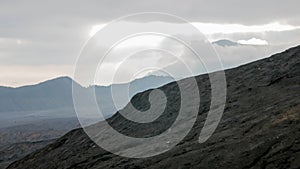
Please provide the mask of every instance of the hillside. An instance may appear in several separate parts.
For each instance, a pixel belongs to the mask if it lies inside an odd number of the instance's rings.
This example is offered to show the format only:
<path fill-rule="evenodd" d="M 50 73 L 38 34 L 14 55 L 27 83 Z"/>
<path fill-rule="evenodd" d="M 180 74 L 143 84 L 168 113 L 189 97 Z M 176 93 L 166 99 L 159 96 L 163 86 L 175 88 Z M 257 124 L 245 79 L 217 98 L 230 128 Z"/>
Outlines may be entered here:
<path fill-rule="evenodd" d="M 8 166 L 9 164 L 13 162 L 17 159 L 23 158 L 26 155 L 39 149 L 40 149 L 53 142 L 55 140 L 43 140 L 45 141 L 29 142 L 21 142 L 15 143 L 0 147 L 0 168 L 4 168 Z"/>
<path fill-rule="evenodd" d="M 48 140 L 57 139 L 71 130 L 80 126 L 75 112 L 73 107 L 72 88 L 72 83 L 73 83 L 84 92 L 90 91 L 95 87 L 96 94 L 100 105 L 106 113 L 105 117 L 109 117 L 116 112 L 111 95 L 111 89 L 112 85 L 108 86 L 96 86 L 85 88 L 76 83 L 70 77 L 62 77 L 50 80 L 34 85 L 15 88 L 4 87 L 0 87 L 0 168 L 2 168 L 11 162 L 15 161 L 36 150 L 48 144 Z M 130 97 L 139 92 L 152 88 L 157 87 L 172 81 L 171 77 L 157 76 L 148 76 L 143 78 L 137 79 L 129 83 L 130 87 Z M 114 88 L 121 89 L 127 86 L 127 84 L 113 84 Z M 121 104 L 126 105 L 127 101 L 123 99 Z M 17 145 L 30 145 L 28 146 L 15 146 Z"/>
<path fill-rule="evenodd" d="M 235 68 L 226 71 L 227 84 L 228 88 L 225 112 L 217 129 L 211 138 L 201 145 L 198 141 L 199 135 L 209 108 L 210 98 L 210 88 L 208 75 L 196 76 L 199 87 L 201 98 L 201 106 L 199 110 L 197 120 L 192 130 L 184 140 L 170 151 L 160 155 L 144 159 L 130 159 L 112 154 L 96 146 L 81 129 L 73 130 L 53 143 L 41 149 L 10 165 L 8 169 L 30 169 L 34 168 L 51 169 L 77 169 L 87 168 L 91 169 L 106 168 L 207 168 L 283 168 L 300 168 L 300 122 L 299 118 L 300 108 L 300 46 L 299 46 L 268 58 Z M 166 129 L 172 124 L 177 115 L 175 112 L 178 108 L 180 97 L 175 83 L 171 83 L 159 88 L 167 95 L 169 108 L 155 121 L 150 124 L 138 124 L 127 121 L 118 113 L 107 120 L 119 132 L 139 137 L 146 137 L 157 134 Z M 148 97 L 150 90 L 134 96 L 131 103 L 143 111 L 148 107 Z M 104 125 L 100 122 L 98 126 Z"/>

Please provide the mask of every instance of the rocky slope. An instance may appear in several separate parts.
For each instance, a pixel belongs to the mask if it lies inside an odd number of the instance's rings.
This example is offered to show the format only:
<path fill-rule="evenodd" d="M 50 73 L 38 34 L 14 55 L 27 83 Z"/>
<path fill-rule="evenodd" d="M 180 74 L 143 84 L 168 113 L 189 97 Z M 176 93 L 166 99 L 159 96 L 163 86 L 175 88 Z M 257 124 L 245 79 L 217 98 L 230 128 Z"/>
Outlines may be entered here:
<path fill-rule="evenodd" d="M 42 140 L 44 141 L 28 142 L 20 142 L 7 145 L 1 147 L 0 150 L 0 169 L 5 168 L 11 163 L 17 160 L 22 158 L 28 154 L 33 152 L 44 147 L 49 144 L 55 141 L 53 140 Z"/>
<path fill-rule="evenodd" d="M 300 162 L 300 77 L 300 47 L 296 47 L 263 60 L 258 61 L 233 69 L 226 71 L 227 84 L 228 86 L 226 108 L 218 128 L 210 139 L 202 144 L 198 144 L 198 138 L 209 108 L 210 98 L 210 88 L 208 76 L 204 75 L 196 77 L 201 95 L 201 105 L 195 125 L 188 135 L 184 140 L 171 150 L 160 155 L 144 159 L 130 159 L 112 154 L 96 146 L 81 129 L 73 130 L 55 142 L 42 149 L 37 151 L 10 165 L 8 169 L 30 169 L 35 168 L 52 169 L 111 168 L 208 168 L 283 168 L 300 168 Z M 107 120 L 115 129 L 124 134 L 141 137 L 158 134 L 169 127 L 176 117 L 176 110 L 179 104 L 179 93 L 174 82 L 159 88 L 167 94 L 169 108 L 155 121 L 150 124 L 138 124 L 127 121 L 119 113 Z M 133 105 L 142 110 L 149 108 L 148 98 L 149 90 L 135 96 L 132 100 Z"/>

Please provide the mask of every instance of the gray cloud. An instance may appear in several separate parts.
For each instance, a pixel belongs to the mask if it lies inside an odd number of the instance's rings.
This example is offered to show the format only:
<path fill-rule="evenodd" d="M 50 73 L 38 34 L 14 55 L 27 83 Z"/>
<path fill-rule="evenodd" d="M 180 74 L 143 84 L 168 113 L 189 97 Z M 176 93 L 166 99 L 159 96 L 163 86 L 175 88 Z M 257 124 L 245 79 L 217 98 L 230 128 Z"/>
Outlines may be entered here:
<path fill-rule="evenodd" d="M 180 0 L 175 2 L 172 0 L 158 1 L 160 0 L 146 1 L 133 0 L 121 1 L 117 0 L 85 1 L 72 0 L 58 1 L 41 1 L 37 0 L 21 1 L 11 0 L 13 1 L 1 1 L 1 20 L 8 25 L 12 26 L 16 23 L 13 21 L 21 22 L 24 24 L 38 21 L 40 23 L 46 23 L 49 21 L 59 25 L 67 24 L 74 21 L 82 20 L 106 22 L 119 17 L 133 13 L 140 12 L 163 12 L 173 14 L 187 19 L 190 21 L 213 22 L 226 23 L 260 24 L 265 24 L 266 22 L 281 21 L 293 24 L 299 24 L 299 16 L 298 7 L 300 2 L 296 0 L 288 0 L 284 1 L 280 0 L 253 0 L 249 1 L 231 0 L 224 1 L 214 0 Z"/>

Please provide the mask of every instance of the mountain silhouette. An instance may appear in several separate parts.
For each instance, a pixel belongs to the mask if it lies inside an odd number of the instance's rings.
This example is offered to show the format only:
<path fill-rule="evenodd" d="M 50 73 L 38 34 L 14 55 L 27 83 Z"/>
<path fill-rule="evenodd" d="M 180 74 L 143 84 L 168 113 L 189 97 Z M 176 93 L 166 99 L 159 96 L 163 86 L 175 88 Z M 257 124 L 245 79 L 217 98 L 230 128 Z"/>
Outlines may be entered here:
<path fill-rule="evenodd" d="M 217 45 L 224 47 L 229 46 L 237 46 L 241 44 L 238 43 L 230 40 L 224 39 L 220 39 L 222 40 L 218 40 L 211 43 Z"/>

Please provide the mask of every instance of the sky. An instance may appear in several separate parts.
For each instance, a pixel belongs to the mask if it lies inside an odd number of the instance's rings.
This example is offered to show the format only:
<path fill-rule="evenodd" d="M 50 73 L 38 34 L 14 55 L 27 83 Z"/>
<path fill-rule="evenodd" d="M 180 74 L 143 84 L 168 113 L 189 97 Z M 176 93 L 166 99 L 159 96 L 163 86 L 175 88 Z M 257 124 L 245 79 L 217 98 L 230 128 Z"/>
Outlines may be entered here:
<path fill-rule="evenodd" d="M 300 5 L 300 0 L 253 0 L 249 1 L 231 0 L 224 1 L 216 0 L 187 0 L 183 1 L 163 0 L 142 1 L 138 0 L 119 1 L 113 0 L 82 1 L 76 0 L 52 1 L 29 0 L 25 1 L 9 0 L 11 1 L 2 0 L 0 6 L 0 85 L 14 87 L 33 84 L 60 76 L 73 76 L 77 59 L 84 45 L 94 35 L 113 20 L 131 14 L 141 12 L 159 12 L 171 14 L 185 19 L 202 32 L 210 42 L 222 39 L 227 39 L 244 45 L 225 47 L 213 45 L 219 55 L 225 68 L 233 67 L 262 58 L 300 44 L 300 13 L 298 9 Z M 146 47 L 167 46 L 170 50 L 173 44 L 173 50 L 180 48 L 171 42 L 167 43 L 165 38 L 154 36 L 144 36 L 126 40 L 116 47 L 115 52 L 103 69 L 104 75 L 96 80 L 96 84 L 105 85 L 112 83 L 111 77 L 120 64 L 120 60 L 126 51 Z M 125 71 L 122 77 L 118 82 L 122 82 L 131 79 L 132 71 L 145 66 L 137 59 L 142 57 L 137 55 L 123 65 Z M 157 53 L 150 52 L 143 55 L 143 63 L 150 63 L 154 60 L 159 61 L 159 66 L 166 67 L 172 60 L 168 59 L 160 60 Z M 128 21 L 132 24 L 140 24 L 145 22 L 142 18 Z M 181 24 L 170 21 L 170 26 Z M 143 76 L 150 72 L 147 71 L 137 76 Z M 130 72 L 127 77 L 125 72 Z"/>

